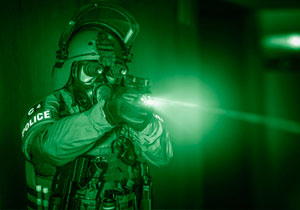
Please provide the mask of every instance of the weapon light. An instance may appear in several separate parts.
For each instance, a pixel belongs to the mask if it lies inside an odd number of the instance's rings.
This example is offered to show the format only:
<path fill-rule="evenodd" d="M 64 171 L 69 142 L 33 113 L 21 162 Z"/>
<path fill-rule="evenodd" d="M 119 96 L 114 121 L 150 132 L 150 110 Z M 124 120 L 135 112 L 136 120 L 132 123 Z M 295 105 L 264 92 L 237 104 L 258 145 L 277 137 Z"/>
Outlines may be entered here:
<path fill-rule="evenodd" d="M 278 128 L 276 129 L 284 130 L 288 132 L 300 134 L 300 124 L 296 122 L 288 120 L 260 115 L 259 114 L 242 112 L 231 110 L 224 109 L 213 107 L 209 107 L 198 104 L 188 103 L 182 101 L 174 100 L 170 100 L 161 98 L 151 97 L 145 94 L 141 99 L 146 106 L 150 106 L 157 109 L 157 110 L 163 107 L 168 108 L 177 107 L 178 111 L 183 108 L 187 108 L 191 109 L 195 113 L 200 112 L 209 113 L 215 115 L 220 115 L 225 116 L 232 119 L 262 125 L 269 127 Z"/>

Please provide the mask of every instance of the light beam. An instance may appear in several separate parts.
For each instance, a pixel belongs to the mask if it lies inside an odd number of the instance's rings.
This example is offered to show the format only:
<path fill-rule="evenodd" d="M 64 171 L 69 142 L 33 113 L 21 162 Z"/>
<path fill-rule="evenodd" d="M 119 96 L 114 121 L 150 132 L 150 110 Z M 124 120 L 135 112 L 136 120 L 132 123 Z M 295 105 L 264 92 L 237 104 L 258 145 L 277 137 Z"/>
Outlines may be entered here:
<path fill-rule="evenodd" d="M 144 103 L 147 105 L 159 110 L 163 107 L 168 107 L 175 106 L 179 108 L 193 108 L 195 112 L 199 112 L 199 111 L 212 114 L 225 116 L 232 119 L 246 122 L 256 124 L 262 125 L 278 129 L 293 133 L 300 134 L 300 123 L 289 120 L 261 115 L 253 113 L 241 112 L 237 111 L 218 108 L 204 106 L 202 105 L 174 100 L 165 99 L 156 97 L 152 97 L 148 96 L 147 98 L 144 98 Z"/>

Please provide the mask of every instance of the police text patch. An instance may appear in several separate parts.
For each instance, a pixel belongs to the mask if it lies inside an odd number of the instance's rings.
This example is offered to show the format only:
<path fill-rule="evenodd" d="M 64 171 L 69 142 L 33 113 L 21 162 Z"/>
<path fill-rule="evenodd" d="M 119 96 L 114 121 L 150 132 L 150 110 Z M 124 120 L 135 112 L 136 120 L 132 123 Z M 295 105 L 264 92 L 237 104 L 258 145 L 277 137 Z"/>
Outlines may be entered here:
<path fill-rule="evenodd" d="M 24 126 L 22 130 L 22 138 L 24 137 L 26 132 L 34 125 L 40 122 L 51 119 L 53 118 L 52 114 L 50 110 L 47 110 L 43 109 L 42 104 L 44 103 L 39 103 L 28 111 L 27 116 L 27 121 Z"/>

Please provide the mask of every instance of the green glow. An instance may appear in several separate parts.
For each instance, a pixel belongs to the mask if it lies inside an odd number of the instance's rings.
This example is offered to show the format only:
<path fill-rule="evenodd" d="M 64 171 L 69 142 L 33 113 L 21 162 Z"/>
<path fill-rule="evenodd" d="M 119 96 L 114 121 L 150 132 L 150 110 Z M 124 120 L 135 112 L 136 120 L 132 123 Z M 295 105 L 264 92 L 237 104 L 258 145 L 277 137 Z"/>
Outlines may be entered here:
<path fill-rule="evenodd" d="M 293 133 L 300 134 L 300 124 L 296 122 L 279 118 L 277 118 L 266 116 L 260 115 L 253 113 L 248 113 L 235 111 L 231 110 L 217 109 L 210 108 L 210 109 L 205 108 L 203 111 L 208 111 L 217 114 L 232 118 L 232 119 L 244 121 L 250 123 L 252 123 L 266 126 L 282 130 Z"/>
<path fill-rule="evenodd" d="M 153 86 L 150 104 L 158 115 L 162 117 L 173 141 L 178 145 L 191 145 L 198 144 L 203 138 L 211 129 L 215 122 L 216 116 L 208 113 L 201 112 L 196 109 L 197 105 L 218 107 L 218 103 L 216 99 L 215 92 L 200 79 L 193 74 L 191 75 L 186 74 L 184 75 L 177 74 L 162 80 L 159 77 L 161 73 L 157 75 L 157 81 L 153 80 Z"/>
<path fill-rule="evenodd" d="M 198 107 L 198 105 L 196 104 L 191 103 L 187 103 L 180 101 L 171 100 L 155 97 L 145 96 L 144 95 L 142 99 L 143 103 L 147 106 L 150 106 L 158 108 L 162 106 L 166 106 L 170 105 L 174 106 L 174 105 L 186 107 Z"/>
<path fill-rule="evenodd" d="M 144 105 L 148 106 L 152 106 L 153 107 L 158 105 L 156 103 L 153 99 L 153 98 L 147 95 L 143 95 L 145 96 L 142 96 L 141 101 L 142 101 Z"/>
<path fill-rule="evenodd" d="M 177 107 L 177 111 L 181 113 L 183 108 L 188 108 L 192 109 L 196 116 L 200 112 L 208 113 L 216 115 L 220 115 L 228 117 L 235 120 L 240 120 L 245 122 L 257 124 L 266 126 L 282 130 L 293 133 L 300 134 L 300 123 L 283 119 L 265 116 L 260 115 L 252 113 L 241 112 L 237 111 L 222 109 L 221 108 L 205 107 L 205 106 L 192 103 L 188 103 L 175 100 L 170 100 L 159 98 L 153 97 L 151 99 L 151 103 L 147 103 L 159 110 L 162 107 L 166 107 L 168 108 L 173 107 Z"/>
<path fill-rule="evenodd" d="M 263 45 L 267 48 L 279 48 L 295 50 L 299 50 L 300 48 L 300 34 L 282 34 L 280 35 L 275 35 L 266 37 L 263 41 Z"/>
<path fill-rule="evenodd" d="M 288 39 L 288 43 L 295 48 L 299 48 L 300 46 L 300 36 L 292 36 Z"/>

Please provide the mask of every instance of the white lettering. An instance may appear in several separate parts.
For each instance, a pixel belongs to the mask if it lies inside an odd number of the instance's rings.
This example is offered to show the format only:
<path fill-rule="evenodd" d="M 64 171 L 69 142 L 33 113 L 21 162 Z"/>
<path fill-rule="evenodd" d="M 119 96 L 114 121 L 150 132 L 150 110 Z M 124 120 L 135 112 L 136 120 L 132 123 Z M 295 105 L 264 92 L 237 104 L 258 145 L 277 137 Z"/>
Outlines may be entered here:
<path fill-rule="evenodd" d="M 50 118 L 50 111 L 48 110 L 49 111 L 45 111 L 44 114 L 44 118 L 46 119 Z"/>
<path fill-rule="evenodd" d="M 43 113 L 38 113 L 37 116 L 37 120 L 39 121 L 43 119 Z"/>
<path fill-rule="evenodd" d="M 30 126 L 28 122 L 25 127 L 26 132 L 28 130 Z"/>
<path fill-rule="evenodd" d="M 37 109 L 41 108 L 41 104 L 38 104 L 36 108 Z"/>
<path fill-rule="evenodd" d="M 32 115 L 33 111 L 34 113 L 34 108 L 31 108 L 28 112 L 28 116 Z"/>
<path fill-rule="evenodd" d="M 34 116 L 32 120 L 31 118 L 30 121 L 30 126 L 31 126 L 36 123 L 36 116 Z M 33 123 L 32 121 L 33 120 Z"/>
<path fill-rule="evenodd" d="M 44 119 L 51 119 L 51 117 L 50 110 L 49 110 L 39 113 L 29 120 L 22 131 L 22 137 L 24 137 L 25 133 L 26 132 L 27 132 L 29 128 L 39 121 L 42 121 Z"/>

